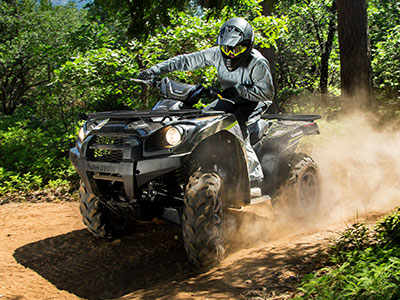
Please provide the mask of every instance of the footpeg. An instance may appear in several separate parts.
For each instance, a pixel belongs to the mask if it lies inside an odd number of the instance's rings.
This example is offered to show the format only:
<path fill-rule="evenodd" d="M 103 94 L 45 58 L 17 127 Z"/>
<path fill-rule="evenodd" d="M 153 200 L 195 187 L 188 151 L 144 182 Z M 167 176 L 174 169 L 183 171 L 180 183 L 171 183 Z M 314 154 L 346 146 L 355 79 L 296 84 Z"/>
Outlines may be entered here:
<path fill-rule="evenodd" d="M 266 195 L 263 196 L 262 193 L 261 188 L 257 187 L 254 187 L 250 189 L 250 193 L 251 197 L 250 203 L 251 205 L 256 204 L 262 203 L 267 201 L 271 199 L 270 196 Z"/>
<path fill-rule="evenodd" d="M 254 187 L 250 189 L 250 192 L 251 198 L 260 197 L 261 197 L 262 193 L 261 192 L 261 188 L 257 187 Z"/>

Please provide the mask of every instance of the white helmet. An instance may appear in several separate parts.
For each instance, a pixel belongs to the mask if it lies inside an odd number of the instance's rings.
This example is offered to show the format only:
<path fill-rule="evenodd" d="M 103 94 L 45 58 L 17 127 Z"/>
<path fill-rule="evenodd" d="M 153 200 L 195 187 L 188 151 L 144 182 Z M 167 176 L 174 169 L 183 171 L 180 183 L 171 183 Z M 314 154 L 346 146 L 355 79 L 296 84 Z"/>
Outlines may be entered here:
<path fill-rule="evenodd" d="M 226 67 L 229 71 L 233 71 L 237 69 L 240 65 L 245 65 L 252 49 L 254 45 L 254 32 L 252 27 L 246 20 L 242 18 L 237 17 L 229 20 L 224 23 L 217 37 L 216 44 L 220 46 L 221 53 Z"/>

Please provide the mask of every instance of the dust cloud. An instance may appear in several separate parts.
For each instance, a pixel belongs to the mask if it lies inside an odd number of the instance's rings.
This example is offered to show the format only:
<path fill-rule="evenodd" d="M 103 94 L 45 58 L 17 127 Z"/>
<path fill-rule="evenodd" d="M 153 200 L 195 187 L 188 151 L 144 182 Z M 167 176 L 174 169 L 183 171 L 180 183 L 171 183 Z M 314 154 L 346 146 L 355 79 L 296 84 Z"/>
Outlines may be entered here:
<path fill-rule="evenodd" d="M 267 242 L 285 236 L 303 231 L 335 225 L 348 224 L 376 212 L 386 212 L 400 206 L 400 130 L 382 124 L 370 113 L 362 113 L 357 111 L 343 116 L 332 121 L 321 120 L 317 121 L 320 127 L 321 134 L 317 136 L 310 136 L 306 148 L 300 149 L 313 157 L 319 167 L 321 183 L 321 204 L 318 216 L 311 216 L 310 222 L 298 221 L 273 209 L 270 205 L 257 206 L 248 208 L 246 214 L 237 218 L 240 223 L 233 238 L 236 243 L 245 247 Z"/>
<path fill-rule="evenodd" d="M 322 182 L 322 201 L 321 212 L 324 222 L 345 221 L 350 218 L 364 215 L 374 211 L 387 211 L 400 205 L 400 130 L 381 125 L 375 118 L 373 114 L 356 112 L 342 117 L 335 121 L 320 124 L 321 130 L 321 143 L 312 151 L 312 155 L 319 166 Z"/>

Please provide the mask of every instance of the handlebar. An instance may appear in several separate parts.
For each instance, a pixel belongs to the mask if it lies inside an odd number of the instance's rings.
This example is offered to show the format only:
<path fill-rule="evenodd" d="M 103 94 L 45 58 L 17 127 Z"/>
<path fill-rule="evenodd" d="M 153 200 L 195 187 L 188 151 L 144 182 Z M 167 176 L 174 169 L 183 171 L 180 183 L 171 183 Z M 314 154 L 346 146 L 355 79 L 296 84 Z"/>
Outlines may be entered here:
<path fill-rule="evenodd" d="M 143 84 L 149 87 L 158 87 L 161 81 L 161 78 L 157 77 L 153 77 L 153 78 L 148 80 L 144 80 L 136 78 L 133 78 L 130 80 L 136 83 Z"/>
<path fill-rule="evenodd" d="M 155 76 L 155 77 L 145 80 L 143 79 L 133 78 L 130 80 L 136 83 L 145 85 L 151 88 L 160 88 L 162 80 L 162 78 Z M 205 93 L 203 91 L 203 96 L 206 96 L 206 98 L 217 99 L 222 101 L 226 101 L 232 103 L 230 104 L 235 104 L 235 101 L 231 100 L 232 99 L 223 98 L 218 90 L 212 89 L 203 89 L 209 91 Z"/>

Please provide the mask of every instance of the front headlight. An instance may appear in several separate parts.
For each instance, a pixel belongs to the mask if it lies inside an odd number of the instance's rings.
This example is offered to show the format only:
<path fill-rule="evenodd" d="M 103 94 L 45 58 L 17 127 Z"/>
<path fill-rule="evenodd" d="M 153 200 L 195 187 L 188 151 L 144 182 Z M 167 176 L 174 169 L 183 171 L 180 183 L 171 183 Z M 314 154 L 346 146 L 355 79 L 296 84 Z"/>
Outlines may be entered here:
<path fill-rule="evenodd" d="M 145 152 L 150 152 L 163 150 L 170 149 L 177 146 L 182 143 L 186 131 L 184 127 L 175 125 L 171 125 L 163 128 L 154 133 L 146 140 L 144 144 L 144 148 Z"/>
<path fill-rule="evenodd" d="M 79 130 L 77 138 L 77 140 L 76 144 L 78 149 L 81 149 L 83 143 L 87 135 L 87 132 L 85 124 L 79 129 Z"/>
<path fill-rule="evenodd" d="M 85 139 L 89 134 L 92 130 L 98 130 L 102 128 L 107 123 L 109 119 L 105 119 L 103 120 L 90 120 L 86 121 L 80 129 L 78 133 L 77 142 L 78 148 L 80 148 Z"/>
<path fill-rule="evenodd" d="M 179 144 L 182 140 L 182 134 L 180 130 L 177 128 L 172 126 L 168 128 L 165 134 L 165 139 L 168 144 L 172 147 L 173 147 Z"/>
<path fill-rule="evenodd" d="M 82 126 L 79 131 L 78 136 L 78 140 L 80 143 L 84 143 L 83 142 L 86 136 L 84 127 Z"/>

